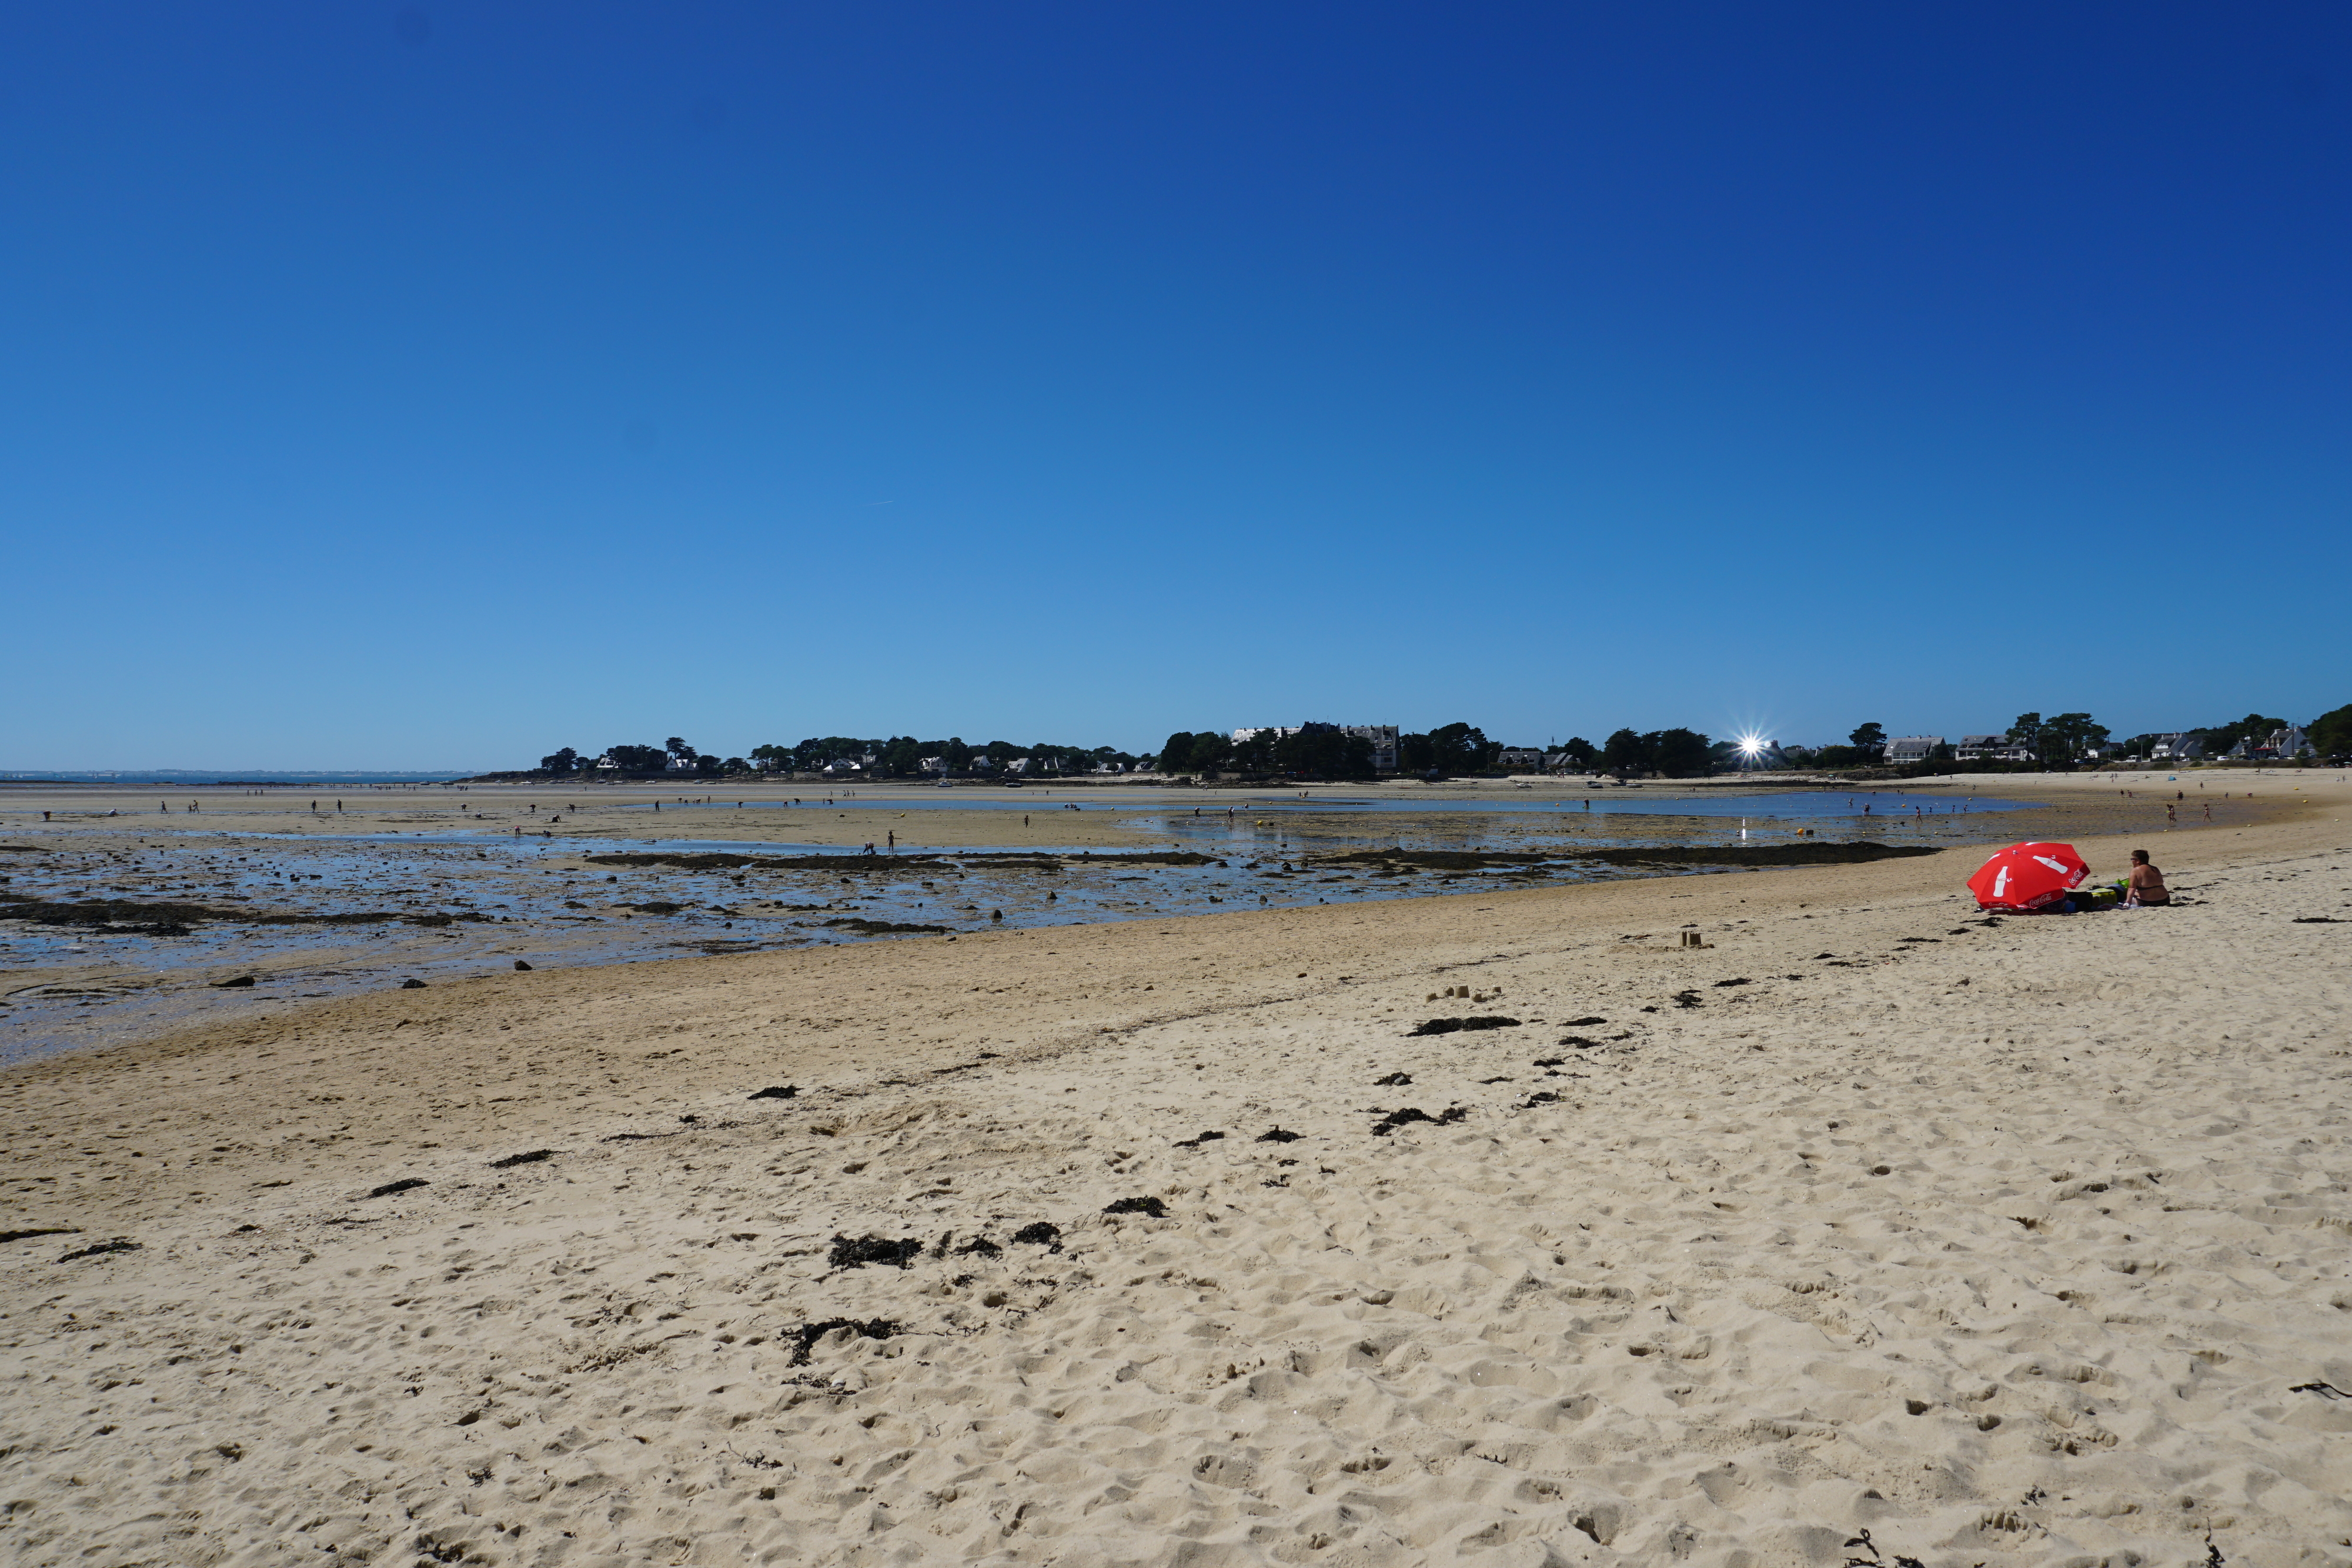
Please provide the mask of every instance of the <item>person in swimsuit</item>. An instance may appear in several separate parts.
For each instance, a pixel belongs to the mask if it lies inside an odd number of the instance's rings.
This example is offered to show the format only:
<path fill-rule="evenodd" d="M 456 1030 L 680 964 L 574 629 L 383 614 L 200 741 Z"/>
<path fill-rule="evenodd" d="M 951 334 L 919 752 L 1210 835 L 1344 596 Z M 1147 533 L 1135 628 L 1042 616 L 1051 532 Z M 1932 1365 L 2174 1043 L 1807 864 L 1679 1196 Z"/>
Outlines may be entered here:
<path fill-rule="evenodd" d="M 2126 907 L 2168 904 L 2170 897 L 2159 870 L 2151 863 L 2147 852 L 2135 849 L 2130 855 L 2131 862 L 2126 903 Z"/>

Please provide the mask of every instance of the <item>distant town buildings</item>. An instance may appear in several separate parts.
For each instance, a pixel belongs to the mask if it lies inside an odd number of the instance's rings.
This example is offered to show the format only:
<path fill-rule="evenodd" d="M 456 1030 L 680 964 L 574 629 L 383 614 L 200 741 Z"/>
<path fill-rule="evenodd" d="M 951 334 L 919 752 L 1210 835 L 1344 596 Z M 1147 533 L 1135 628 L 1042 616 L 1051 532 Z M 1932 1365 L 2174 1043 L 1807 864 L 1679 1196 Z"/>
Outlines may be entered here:
<path fill-rule="evenodd" d="M 1916 763 L 1927 761 L 1937 749 L 1947 745 L 1946 738 L 1939 736 L 1913 736 L 1890 738 L 1885 745 L 1885 760 L 1890 764 Z"/>
<path fill-rule="evenodd" d="M 1523 748 L 1503 748 L 1496 756 L 1497 766 L 1512 769 L 1534 769 L 1542 768 L 1546 760 L 1545 754 L 1538 750 Z"/>
<path fill-rule="evenodd" d="M 2203 737 L 2199 732 L 2174 732 L 2157 736 L 2149 754 L 2151 760 L 2181 761 L 2200 758 L 2204 753 Z"/>
<path fill-rule="evenodd" d="M 1965 761 L 2030 761 L 2033 758 L 2030 748 L 2012 743 L 2005 733 L 1995 735 L 1965 735 L 1955 750 L 1955 758 Z"/>

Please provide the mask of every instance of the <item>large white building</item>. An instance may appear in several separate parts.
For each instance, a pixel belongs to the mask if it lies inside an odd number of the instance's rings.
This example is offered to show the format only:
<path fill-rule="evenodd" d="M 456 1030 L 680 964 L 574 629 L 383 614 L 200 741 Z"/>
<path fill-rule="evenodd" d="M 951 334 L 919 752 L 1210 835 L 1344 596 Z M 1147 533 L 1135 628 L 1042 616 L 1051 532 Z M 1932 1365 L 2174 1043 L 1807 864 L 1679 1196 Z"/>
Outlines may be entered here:
<path fill-rule="evenodd" d="M 1927 761 L 1935 749 L 1947 744 L 1945 738 L 1939 736 L 1913 736 L 1890 738 L 1885 745 L 1885 760 L 1890 764 L 1915 763 Z"/>

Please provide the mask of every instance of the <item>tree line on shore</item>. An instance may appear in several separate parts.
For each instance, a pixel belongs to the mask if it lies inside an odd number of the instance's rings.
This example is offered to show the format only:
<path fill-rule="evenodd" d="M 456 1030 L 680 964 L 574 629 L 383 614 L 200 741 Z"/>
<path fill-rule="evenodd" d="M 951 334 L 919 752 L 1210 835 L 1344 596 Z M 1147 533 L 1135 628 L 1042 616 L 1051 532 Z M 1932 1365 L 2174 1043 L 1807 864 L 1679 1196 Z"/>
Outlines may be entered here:
<path fill-rule="evenodd" d="M 1139 756 L 1108 746 L 1018 745 L 997 739 L 979 746 L 950 738 L 813 737 L 789 747 L 766 743 L 733 758 L 701 752 L 676 736 L 661 746 L 624 744 L 591 753 L 566 747 L 541 758 L 539 770 L 554 778 L 603 771 L 622 775 L 715 778 L 764 774 L 853 773 L 859 777 L 903 779 L 930 775 L 1059 777 L 1145 771 L 1174 776 L 1371 779 L 1382 771 L 1370 739 L 1317 724 L 1282 733 L 1264 728 L 1237 740 L 1226 731 L 1172 731 L 1157 753 Z M 1846 742 L 1800 754 L 1754 753 L 1684 727 L 1642 732 L 1620 727 L 1598 746 L 1578 736 L 1543 753 L 1554 768 L 1613 776 L 1685 778 L 1744 768 L 1797 767 L 1828 770 L 1884 766 L 1890 740 L 1882 724 L 1868 721 L 1853 729 Z M 2011 762 L 1960 761 L 1948 741 L 1907 767 L 1913 771 L 2072 767 L 2088 758 L 2150 758 L 2162 735 L 2149 732 L 2113 745 L 2109 728 L 2079 712 L 2021 714 L 1999 741 L 2023 756 Z M 1394 771 L 1419 776 L 1465 776 L 1498 771 L 1508 747 L 1465 721 L 1399 736 Z M 2208 758 L 2289 727 L 2286 720 L 2250 713 L 2244 718 L 2188 733 L 2199 737 Z M 2321 758 L 2352 757 L 2352 704 L 2320 715 L 2305 733 Z"/>

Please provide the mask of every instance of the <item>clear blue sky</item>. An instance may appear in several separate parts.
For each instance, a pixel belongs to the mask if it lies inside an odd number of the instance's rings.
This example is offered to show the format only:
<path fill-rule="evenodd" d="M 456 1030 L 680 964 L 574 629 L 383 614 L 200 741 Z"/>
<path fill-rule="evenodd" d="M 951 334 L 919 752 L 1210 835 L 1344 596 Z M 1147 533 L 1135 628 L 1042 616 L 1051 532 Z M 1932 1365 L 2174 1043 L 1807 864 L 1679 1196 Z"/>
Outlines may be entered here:
<path fill-rule="evenodd" d="M 2352 242 L 2352 12 L 2342 5 L 962 5 L 16 4 L 0 9 L 1 767 L 486 767 L 675 734 L 722 753 L 829 732 L 1153 747 L 1169 730 L 1316 718 L 1427 727 L 1463 717 L 1513 743 L 1673 725 L 1821 741 L 1872 718 L 1896 734 L 2000 728 L 2022 709 L 2088 709 L 2122 733 L 2352 702 L 2345 635 Z"/>

